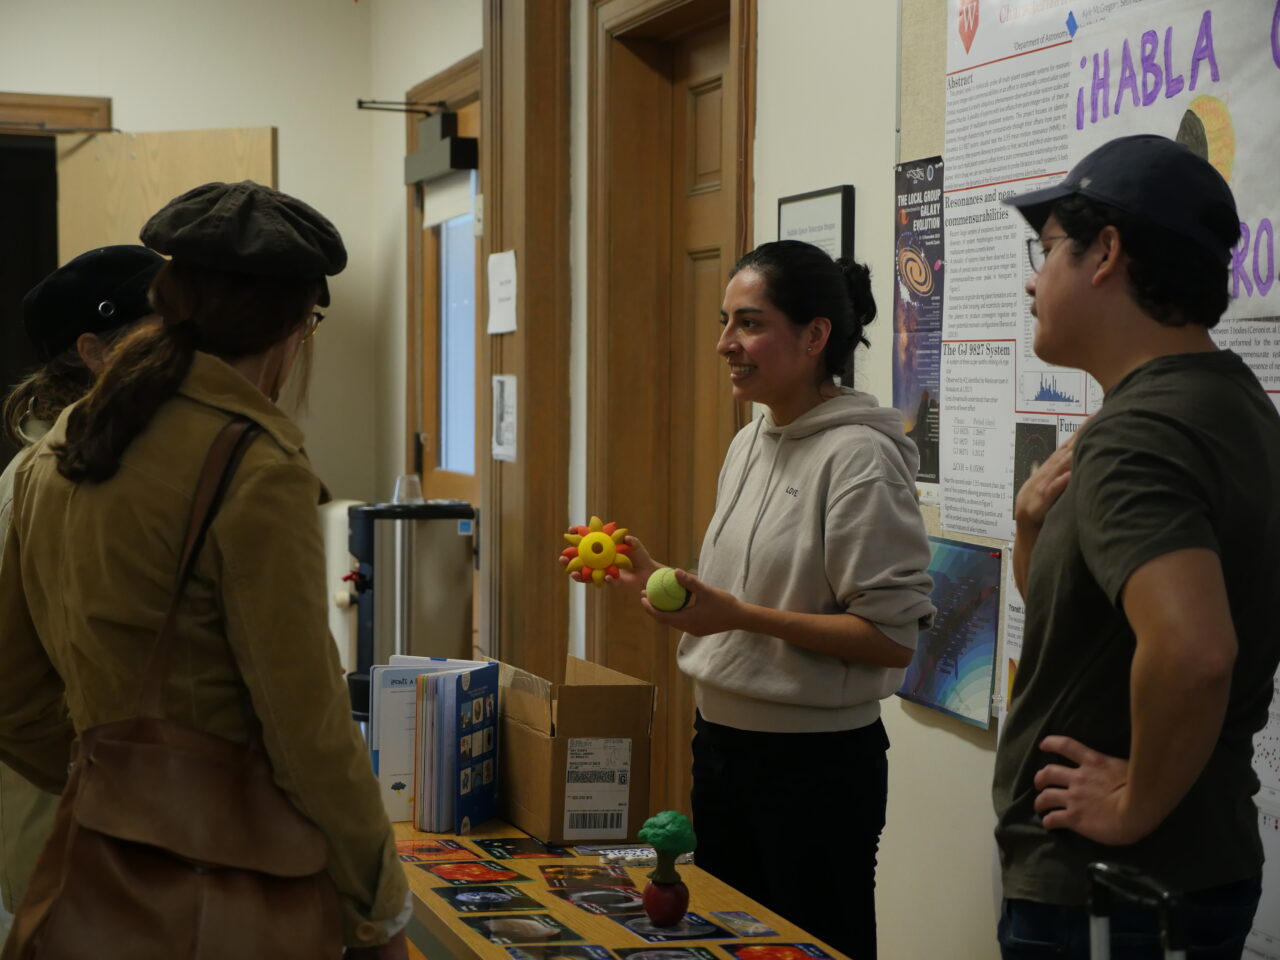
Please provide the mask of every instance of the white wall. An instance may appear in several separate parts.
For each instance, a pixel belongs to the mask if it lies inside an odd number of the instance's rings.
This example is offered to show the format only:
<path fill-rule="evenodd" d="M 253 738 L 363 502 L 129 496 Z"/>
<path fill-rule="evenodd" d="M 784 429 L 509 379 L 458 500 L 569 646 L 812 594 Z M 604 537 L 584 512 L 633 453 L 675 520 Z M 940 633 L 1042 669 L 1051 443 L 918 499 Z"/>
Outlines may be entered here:
<path fill-rule="evenodd" d="M 755 189 L 756 242 L 776 239 L 776 198 L 839 184 L 856 186 L 856 257 L 870 264 L 879 316 L 868 332 L 873 345 L 857 370 L 857 385 L 878 395 L 886 403 L 891 400 L 892 263 L 893 170 L 896 157 L 896 85 L 899 41 L 896 3 L 851 3 L 844 0 L 759 0 Z M 945 956 L 975 960 L 998 956 L 994 932 L 998 901 L 990 796 L 995 737 L 934 712 L 892 697 L 885 702 L 884 719 L 891 741 L 888 823 L 882 840 L 878 878 L 880 956 L 890 958 Z"/>
<path fill-rule="evenodd" d="M 356 110 L 356 98 L 401 99 L 406 89 L 480 48 L 482 4 L 468 0 L 151 0 L 41 0 L 37 3 L 0 2 L 0 89 L 12 92 L 111 96 L 115 126 L 128 132 L 272 125 L 278 129 L 279 187 L 310 203 L 336 223 L 350 254 L 348 270 L 331 282 L 333 302 L 318 338 L 309 409 L 300 417 L 316 469 L 336 496 L 369 499 L 389 497 L 393 478 L 399 471 L 403 437 L 405 246 L 402 171 L 404 127 L 401 115 Z"/>

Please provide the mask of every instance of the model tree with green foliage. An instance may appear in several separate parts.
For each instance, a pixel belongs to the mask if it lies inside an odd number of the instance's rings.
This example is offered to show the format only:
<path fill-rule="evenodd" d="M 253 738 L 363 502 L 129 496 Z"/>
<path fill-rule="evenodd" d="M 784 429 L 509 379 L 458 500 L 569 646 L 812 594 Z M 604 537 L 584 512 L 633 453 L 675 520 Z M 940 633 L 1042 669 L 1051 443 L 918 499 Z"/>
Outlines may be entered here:
<path fill-rule="evenodd" d="M 692 852 L 696 847 L 696 837 L 690 822 L 683 814 L 671 810 L 661 812 L 647 820 L 638 833 L 639 839 L 655 847 L 658 865 L 648 875 L 651 881 L 645 888 L 643 897 L 646 914 L 655 926 L 668 927 L 678 924 L 688 909 L 689 891 L 676 870 L 676 860 L 681 854 Z"/>

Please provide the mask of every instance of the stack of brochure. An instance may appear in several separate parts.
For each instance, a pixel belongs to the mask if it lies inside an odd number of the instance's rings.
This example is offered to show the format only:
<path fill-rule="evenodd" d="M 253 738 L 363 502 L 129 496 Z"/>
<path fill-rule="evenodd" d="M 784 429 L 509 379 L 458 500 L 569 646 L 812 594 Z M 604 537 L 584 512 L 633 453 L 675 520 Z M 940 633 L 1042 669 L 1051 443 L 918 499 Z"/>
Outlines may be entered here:
<path fill-rule="evenodd" d="M 391 821 L 410 820 L 420 830 L 464 832 L 496 815 L 497 781 L 497 729 L 498 663 L 403 656 L 396 655 L 388 665 L 371 668 L 369 738 L 372 762 Z"/>

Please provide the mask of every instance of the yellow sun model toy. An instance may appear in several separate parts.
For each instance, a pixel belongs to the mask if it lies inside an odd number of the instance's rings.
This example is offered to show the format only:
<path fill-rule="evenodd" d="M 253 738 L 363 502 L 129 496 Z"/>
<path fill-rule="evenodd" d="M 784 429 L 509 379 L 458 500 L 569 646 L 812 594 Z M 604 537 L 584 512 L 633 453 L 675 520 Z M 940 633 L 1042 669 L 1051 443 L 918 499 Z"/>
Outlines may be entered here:
<path fill-rule="evenodd" d="M 563 537 L 572 545 L 561 552 L 562 556 L 570 559 L 566 569 L 571 578 L 584 583 L 593 583 L 597 586 L 603 585 L 606 576 L 617 577 L 620 568 L 630 569 L 632 565 L 627 555 L 631 548 L 623 542 L 628 532 L 626 528 L 619 528 L 614 521 L 603 525 L 598 517 L 592 516 L 589 525 L 580 525 Z"/>

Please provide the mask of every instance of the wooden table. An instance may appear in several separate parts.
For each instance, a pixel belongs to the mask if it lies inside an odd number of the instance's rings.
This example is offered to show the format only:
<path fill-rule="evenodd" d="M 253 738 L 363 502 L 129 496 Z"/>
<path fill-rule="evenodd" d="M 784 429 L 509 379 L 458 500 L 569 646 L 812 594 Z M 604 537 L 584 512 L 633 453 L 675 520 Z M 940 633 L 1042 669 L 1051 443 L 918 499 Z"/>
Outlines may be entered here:
<path fill-rule="evenodd" d="M 603 946 L 613 953 L 620 949 L 661 949 L 698 946 L 709 951 L 716 960 L 735 960 L 723 947 L 735 944 L 800 943 L 815 944 L 836 960 L 842 960 L 843 955 L 694 865 L 680 865 L 679 871 L 690 892 L 689 911 L 723 927 L 711 913 L 717 911 L 742 911 L 777 932 L 775 936 L 745 936 L 715 940 L 685 940 L 650 943 L 609 917 L 591 913 L 551 894 L 538 867 L 542 865 L 599 865 L 598 856 L 586 857 L 502 860 L 497 862 L 530 879 L 510 884 L 540 903 L 544 909 L 525 913 L 546 913 L 584 938 L 576 944 Z M 404 864 L 414 899 L 414 915 L 407 932 L 411 944 L 432 960 L 514 960 L 506 946 L 491 942 L 466 924 L 461 918 L 490 916 L 483 913 L 460 914 L 432 888 L 450 887 L 448 882 L 413 863 Z M 468 835 L 424 833 L 414 830 L 409 822 L 393 824 L 397 840 L 428 839 L 454 839 L 484 859 L 491 859 L 467 840 L 526 836 L 522 831 L 496 819 Z M 626 868 L 636 890 L 644 890 L 647 868 Z M 504 885 L 510 881 L 498 880 L 493 882 Z"/>

